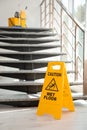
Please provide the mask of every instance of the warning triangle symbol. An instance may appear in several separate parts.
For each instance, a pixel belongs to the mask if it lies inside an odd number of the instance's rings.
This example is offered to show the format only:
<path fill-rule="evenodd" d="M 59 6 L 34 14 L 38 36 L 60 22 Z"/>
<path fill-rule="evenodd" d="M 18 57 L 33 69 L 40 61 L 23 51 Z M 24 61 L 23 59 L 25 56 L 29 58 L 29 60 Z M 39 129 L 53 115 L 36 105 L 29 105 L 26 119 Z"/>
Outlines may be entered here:
<path fill-rule="evenodd" d="M 55 79 L 53 78 L 47 86 L 45 90 L 54 91 L 58 92 L 56 91 L 58 91 L 58 87 L 57 87 Z"/>

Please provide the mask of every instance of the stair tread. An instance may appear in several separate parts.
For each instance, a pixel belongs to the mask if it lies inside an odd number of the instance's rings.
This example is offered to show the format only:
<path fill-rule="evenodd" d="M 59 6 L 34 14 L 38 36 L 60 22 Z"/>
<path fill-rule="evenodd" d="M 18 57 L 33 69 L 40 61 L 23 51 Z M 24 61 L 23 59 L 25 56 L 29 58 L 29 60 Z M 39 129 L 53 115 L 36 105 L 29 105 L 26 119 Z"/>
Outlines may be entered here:
<path fill-rule="evenodd" d="M 31 35 L 38 36 L 56 36 L 58 34 L 56 33 L 48 32 L 50 33 L 46 32 L 48 33 L 44 32 L 37 32 L 39 33 L 35 32 L 17 32 L 9 31 L 11 32 L 3 31 L 5 32 L 1 31 L 0 34 L 1 35 L 8 35 L 6 34 L 13 35 L 26 35 L 33 36 Z"/>
<path fill-rule="evenodd" d="M 1 96 L 0 98 L 0 102 L 19 102 L 23 101 L 21 102 L 25 101 L 26 103 L 25 104 L 29 103 L 27 102 L 30 101 L 28 102 L 35 101 L 39 101 L 41 93 L 31 94 L 20 93 L 14 94 L 13 92 L 10 94 L 5 96 Z M 75 95 L 72 95 L 73 100 L 80 99 L 86 99 L 87 101 L 87 95 L 84 95 L 84 96 L 80 93 L 79 93 Z"/>
<path fill-rule="evenodd" d="M 29 102 L 34 101 L 39 101 L 39 98 L 41 97 L 37 96 L 36 96 L 32 94 L 32 96 L 31 94 L 29 98 L 29 96 L 26 97 L 25 95 L 25 97 L 21 95 L 20 94 L 20 99 L 19 97 L 15 98 L 16 97 L 10 98 L 11 97 L 5 98 L 0 98 L 0 102 L 6 102 L 4 103 L 9 102 L 15 102 L 19 101 L 17 102 L 23 101 L 21 102 L 26 101 L 24 102 L 28 101 L 26 102 L 31 101 Z"/>
<path fill-rule="evenodd" d="M 17 81 L 19 82 L 10 82 L 12 83 L 8 82 L 0 82 L 0 86 L 42 86 L 43 84 L 43 82 L 39 82 L 31 81 L 19 81 L 21 82 Z M 74 83 L 75 86 L 75 84 L 78 85 L 82 85 L 83 83 L 79 81 L 80 82 L 71 82 L 69 83 L 71 87 Z"/>
<path fill-rule="evenodd" d="M 0 74 L 26 74 L 33 73 L 31 74 L 35 73 L 39 74 L 40 73 L 44 73 L 42 74 L 46 73 L 46 70 L 41 71 L 43 70 L 17 70 L 15 71 L 0 71 Z M 70 70 L 68 71 L 66 72 L 68 73 L 75 73 L 75 71 Z"/>
<path fill-rule="evenodd" d="M 21 42 L 25 41 L 38 42 L 50 42 L 59 41 L 59 39 L 53 39 L 55 38 L 51 39 L 53 38 L 48 39 L 46 38 L 47 39 L 41 38 L 43 39 L 39 38 L 1 38 L 0 36 L 0 41 L 15 41 L 13 42 L 19 41 L 23 41 Z"/>
<path fill-rule="evenodd" d="M 30 101 L 30 102 L 33 101 L 39 101 L 40 95 L 41 94 L 28 94 L 30 95 L 24 94 L 18 94 L 20 93 L 16 94 L 12 93 L 10 94 L 8 94 L 4 96 L 5 95 L 0 96 L 0 102 L 6 102 L 4 103 L 9 102 L 15 102 L 19 101 L 17 102 L 22 101 L 23 102 L 24 101 L 27 103 L 29 103 L 25 101 Z"/>
<path fill-rule="evenodd" d="M 10 82 L 12 83 L 6 82 L 0 82 L 0 86 L 17 86 L 15 85 L 20 86 L 21 85 L 22 86 L 26 86 L 24 85 L 30 86 L 28 85 L 35 86 L 42 86 L 43 83 L 40 83 L 32 81 L 22 81 L 18 82 Z"/>
<path fill-rule="evenodd" d="M 34 60 L 0 60 L 0 63 L 44 63 L 53 62 L 53 61 L 46 61 L 42 60 L 44 61 Z M 71 63 L 73 61 L 61 61 L 67 63 Z M 54 63 L 55 62 L 57 61 L 54 61 Z"/>
<path fill-rule="evenodd" d="M 27 28 L 15 27 L 0 27 L 0 31 L 4 31 L 2 30 L 7 31 L 14 31 L 12 32 L 17 31 L 23 31 L 27 32 L 28 31 L 32 32 L 33 30 L 33 32 L 42 31 L 53 31 L 53 29 L 51 28 Z"/>
<path fill-rule="evenodd" d="M 37 55 L 42 55 L 40 54 L 47 55 L 45 54 L 50 55 L 56 55 L 54 54 L 59 55 L 66 55 L 66 53 L 60 52 L 61 53 L 53 52 L 39 52 L 37 51 L 33 52 L 35 51 L 29 52 L 18 52 L 14 51 L 16 52 L 0 52 L 0 55 L 3 55 L 1 54 L 6 55 L 8 54 L 9 55 L 15 54 L 14 55 L 18 54 L 21 55 L 25 55 L 29 54 L 30 56 L 30 54 Z"/>
<path fill-rule="evenodd" d="M 57 44 L 59 45 L 55 44 L 49 44 L 51 45 L 45 44 L 37 44 L 39 45 L 35 44 L 6 44 L 8 43 L 4 44 L 2 44 L 4 43 L 0 44 L 0 47 L 51 47 L 49 46 L 54 47 L 61 47 L 61 45 Z"/>
<path fill-rule="evenodd" d="M 26 73 L 24 74 L 29 73 L 45 73 L 47 71 L 34 70 L 19 70 L 15 71 L 0 71 L 0 74 L 18 74 L 16 73 L 20 74 L 24 73 L 22 74 Z"/>
<path fill-rule="evenodd" d="M 70 84 L 71 86 L 78 85 L 83 85 L 83 82 L 82 81 L 79 81 L 75 82 L 71 82 Z"/>
<path fill-rule="evenodd" d="M 4 96 L 0 97 L 0 101 L 1 103 L 4 102 L 6 103 L 7 101 L 7 103 L 14 102 L 12 103 L 17 102 L 19 103 L 15 106 L 17 106 L 19 104 L 21 104 L 19 102 L 25 102 L 25 107 L 28 103 L 29 102 L 33 102 L 31 101 L 35 102 L 33 101 L 39 101 L 40 97 L 40 94 L 36 93 L 38 94 L 27 94 L 29 95 L 25 94 L 16 94 L 12 96 L 12 93 L 11 95 L 10 93 L 8 97 Z M 84 95 L 78 93 L 77 95 L 72 95 L 73 100 L 84 99 L 86 99 L 87 101 L 87 95 L 82 96 Z M 22 103 L 21 107 L 23 105 Z M 38 107 L 38 104 L 37 105 Z M 20 106 L 21 105 L 19 105 L 19 106 Z"/>

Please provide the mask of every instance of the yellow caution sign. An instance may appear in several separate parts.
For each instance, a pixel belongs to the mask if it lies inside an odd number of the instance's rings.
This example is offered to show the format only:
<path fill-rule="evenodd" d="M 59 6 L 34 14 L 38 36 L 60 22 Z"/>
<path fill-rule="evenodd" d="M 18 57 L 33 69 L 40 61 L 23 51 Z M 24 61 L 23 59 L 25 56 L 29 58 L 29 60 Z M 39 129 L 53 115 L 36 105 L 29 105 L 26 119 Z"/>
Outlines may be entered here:
<path fill-rule="evenodd" d="M 71 111 L 74 111 L 74 104 L 72 98 L 71 92 L 68 81 L 67 74 L 65 66 L 65 63 L 63 62 L 49 62 L 48 65 L 46 74 L 42 90 L 42 92 L 39 103 L 37 111 L 37 115 L 49 114 L 54 115 L 52 116 L 56 119 L 60 119 L 62 114 L 62 108 L 65 107 L 63 108 L 67 108 Z"/>

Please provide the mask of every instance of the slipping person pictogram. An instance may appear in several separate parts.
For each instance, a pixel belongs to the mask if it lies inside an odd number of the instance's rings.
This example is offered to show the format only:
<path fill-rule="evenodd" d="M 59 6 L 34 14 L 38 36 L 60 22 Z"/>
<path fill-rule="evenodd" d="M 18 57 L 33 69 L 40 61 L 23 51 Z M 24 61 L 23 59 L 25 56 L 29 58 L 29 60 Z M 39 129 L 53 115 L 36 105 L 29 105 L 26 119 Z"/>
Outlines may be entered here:
<path fill-rule="evenodd" d="M 53 78 L 47 86 L 45 90 L 54 91 L 58 91 L 58 89 L 55 79 Z"/>

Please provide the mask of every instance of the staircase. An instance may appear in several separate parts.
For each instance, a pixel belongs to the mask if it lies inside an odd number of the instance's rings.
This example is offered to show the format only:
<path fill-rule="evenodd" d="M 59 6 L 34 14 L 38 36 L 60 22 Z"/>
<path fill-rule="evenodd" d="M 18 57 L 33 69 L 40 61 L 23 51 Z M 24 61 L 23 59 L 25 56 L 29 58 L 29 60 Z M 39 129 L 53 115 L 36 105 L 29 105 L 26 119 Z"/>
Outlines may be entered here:
<path fill-rule="evenodd" d="M 22 105 L 33 105 L 38 102 L 42 88 L 43 83 L 47 65 L 49 61 L 60 61 L 62 56 L 66 55 L 65 53 L 61 52 L 61 47 L 58 36 L 57 38 L 56 36 L 57 34 L 52 32 L 54 31 L 52 29 L 38 28 L 25 28 L 27 29 L 20 28 L 16 28 L 0 27 L 0 83 L 1 93 L 5 93 L 3 94 L 5 95 L 0 97 L 0 103 Z M 67 63 L 65 64 L 69 64 L 72 62 L 70 61 L 63 61 Z M 70 71 L 70 70 L 66 72 L 69 73 L 74 73 L 74 71 Z M 8 96 L 8 93 L 12 94 L 10 95 L 12 96 Z M 71 83 L 70 83 L 71 85 L 73 84 Z"/>
<path fill-rule="evenodd" d="M 43 84 L 48 62 L 53 61 L 64 61 L 66 64 L 67 72 L 70 85 L 72 91 L 72 86 L 74 85 L 82 87 L 83 83 L 84 58 L 85 33 L 84 29 L 80 25 L 67 10 L 61 2 L 60 0 L 54 0 L 46 1 L 48 0 L 43 0 L 40 5 L 40 13 L 41 19 L 40 17 L 41 28 L 19 28 L 11 27 L 13 28 L 5 27 L 0 27 L 0 103 L 3 104 L 9 104 L 19 106 L 32 106 L 37 105 L 39 100 Z M 80 95 L 74 96 L 73 99 L 87 99 L 87 95 L 85 97 L 83 93 Z"/>

